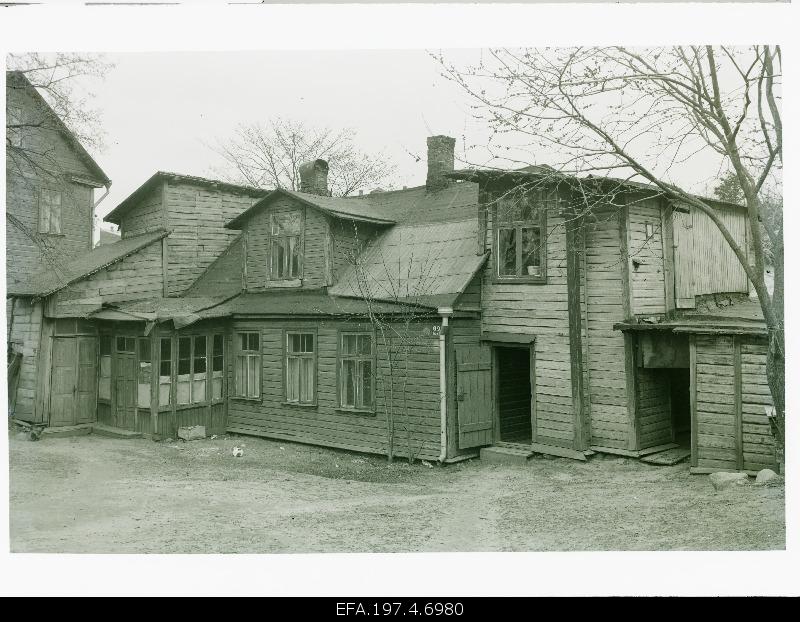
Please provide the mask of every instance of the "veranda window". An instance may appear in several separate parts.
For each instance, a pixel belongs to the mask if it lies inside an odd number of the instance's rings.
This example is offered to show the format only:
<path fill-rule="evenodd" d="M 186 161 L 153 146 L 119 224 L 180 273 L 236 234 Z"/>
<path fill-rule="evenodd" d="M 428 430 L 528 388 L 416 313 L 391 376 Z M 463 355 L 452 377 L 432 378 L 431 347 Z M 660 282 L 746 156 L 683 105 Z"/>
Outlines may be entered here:
<path fill-rule="evenodd" d="M 176 401 L 178 405 L 183 405 L 191 403 L 191 337 L 180 337 L 178 340 L 178 361 L 176 395 Z"/>
<path fill-rule="evenodd" d="M 112 337 L 109 335 L 101 335 L 99 339 L 99 354 L 100 358 L 98 386 L 98 398 L 104 400 L 111 400 L 111 369 L 112 347 Z"/>
<path fill-rule="evenodd" d="M 315 335 L 311 333 L 300 333 L 288 332 L 286 336 L 286 401 L 291 403 L 306 404 L 313 404 L 315 397 Z"/>
<path fill-rule="evenodd" d="M 532 282 L 546 282 L 545 244 L 546 232 L 546 215 L 548 203 L 554 200 L 550 194 L 543 192 L 518 192 L 505 192 L 496 201 L 495 209 L 496 237 L 496 273 L 498 278 L 522 280 Z"/>
<path fill-rule="evenodd" d="M 171 400 L 172 366 L 172 338 L 160 338 L 159 389 L 159 407 L 170 406 Z"/>
<path fill-rule="evenodd" d="M 39 203 L 39 232 L 50 234 L 61 234 L 62 210 L 62 193 L 49 189 L 43 188 L 40 190 Z"/>
<path fill-rule="evenodd" d="M 200 403 L 206 401 L 207 358 L 207 337 L 203 335 L 194 336 L 193 353 L 193 361 L 192 372 L 193 376 L 192 385 L 192 403 Z"/>
<path fill-rule="evenodd" d="M 300 278 L 301 270 L 301 255 L 302 215 L 300 211 L 288 213 L 278 214 L 272 214 L 270 218 L 270 264 L 267 268 L 270 280 L 291 280 Z"/>
<path fill-rule="evenodd" d="M 237 333 L 237 348 L 235 366 L 235 389 L 237 397 L 248 398 L 260 398 L 261 362 L 260 335 L 254 332 Z"/>
<path fill-rule="evenodd" d="M 374 385 L 374 361 L 373 336 L 369 333 L 341 333 L 340 340 L 340 407 L 345 408 L 369 410 L 373 409 Z"/>
<path fill-rule="evenodd" d="M 152 377 L 152 369 L 151 346 L 149 338 L 138 339 L 139 361 L 137 399 L 137 406 L 140 408 L 149 408 L 150 404 Z"/>
<path fill-rule="evenodd" d="M 212 399 L 217 400 L 222 399 L 224 366 L 224 339 L 222 334 L 214 334 L 213 339 L 212 364 Z"/>

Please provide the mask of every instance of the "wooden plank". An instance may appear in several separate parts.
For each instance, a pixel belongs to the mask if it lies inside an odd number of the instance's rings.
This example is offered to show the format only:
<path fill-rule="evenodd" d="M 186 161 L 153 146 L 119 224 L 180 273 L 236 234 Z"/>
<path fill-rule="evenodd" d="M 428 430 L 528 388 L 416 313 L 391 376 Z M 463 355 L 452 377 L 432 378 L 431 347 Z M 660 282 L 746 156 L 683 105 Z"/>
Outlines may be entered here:
<path fill-rule="evenodd" d="M 690 361 L 689 365 L 690 375 L 690 437 L 691 455 L 690 462 L 692 467 L 697 467 L 698 463 L 698 433 L 697 410 L 697 391 L 696 368 L 697 353 L 696 348 L 696 337 L 690 334 L 689 341 L 689 351 Z"/>
<path fill-rule="evenodd" d="M 735 337 L 733 342 L 734 354 L 734 363 L 733 367 L 734 373 L 734 390 L 735 438 L 737 469 L 742 469 L 744 457 L 743 452 L 742 404 L 741 361 L 741 338 Z"/>
<path fill-rule="evenodd" d="M 533 344 L 536 339 L 536 335 L 532 334 L 498 332 L 487 332 L 485 331 L 481 333 L 481 341 L 504 343 L 529 344 Z"/>
<path fill-rule="evenodd" d="M 620 256 L 620 262 L 623 292 L 622 294 L 623 314 L 623 320 L 626 321 L 632 319 L 632 308 L 630 276 L 629 235 L 629 230 L 628 221 L 629 217 L 627 205 L 623 205 L 619 210 L 618 218 L 619 234 Z M 626 201 L 625 194 L 621 200 Z"/>
<path fill-rule="evenodd" d="M 628 449 L 634 451 L 639 450 L 638 425 L 637 419 L 638 401 L 638 378 L 635 365 L 636 355 L 636 344 L 634 335 L 627 332 L 624 335 L 624 350 L 626 389 L 627 416 L 628 430 Z"/>
<path fill-rule="evenodd" d="M 674 256 L 672 223 L 673 225 L 671 208 L 667 202 L 662 199 L 660 208 L 662 237 L 662 246 L 664 273 L 665 305 L 667 314 L 671 313 L 675 308 L 674 266 L 673 264 Z"/>
<path fill-rule="evenodd" d="M 588 448 L 588 441 L 584 433 L 584 357 L 582 341 L 581 284 L 580 271 L 580 229 L 582 222 L 573 217 L 567 219 L 566 228 L 567 262 L 567 296 L 568 314 L 572 397 L 575 417 L 573 430 L 574 446 L 575 450 L 582 450 Z"/>
<path fill-rule="evenodd" d="M 551 455 L 585 461 L 587 460 L 585 453 L 574 449 L 541 443 L 531 443 L 530 448 L 533 452 Z"/>

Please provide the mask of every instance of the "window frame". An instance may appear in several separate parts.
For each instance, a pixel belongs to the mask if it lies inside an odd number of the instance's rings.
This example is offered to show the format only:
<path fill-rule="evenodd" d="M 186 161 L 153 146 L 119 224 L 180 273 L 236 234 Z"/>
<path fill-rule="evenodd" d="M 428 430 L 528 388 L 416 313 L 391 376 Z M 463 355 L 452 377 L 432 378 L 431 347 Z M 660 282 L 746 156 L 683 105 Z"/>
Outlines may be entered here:
<path fill-rule="evenodd" d="M 283 354 L 282 358 L 283 394 L 283 404 L 295 407 L 316 407 L 318 403 L 318 386 L 319 382 L 318 373 L 318 361 L 319 351 L 318 332 L 315 327 L 290 327 L 283 330 Z M 294 358 L 311 360 L 313 365 L 313 382 L 312 399 L 308 402 L 303 402 L 299 401 L 299 388 L 298 390 L 298 401 L 290 401 L 288 395 L 288 366 L 290 356 Z M 289 353 L 289 337 L 293 335 L 310 335 L 313 337 L 314 349 L 312 353 Z"/>
<path fill-rule="evenodd" d="M 547 214 L 552 204 L 558 202 L 558 196 L 554 190 L 535 191 L 529 190 L 513 189 L 501 193 L 495 192 L 491 198 L 492 204 L 492 263 L 492 278 L 495 283 L 514 283 L 547 284 Z M 522 274 L 522 245 L 523 229 L 538 228 L 540 232 L 540 244 L 539 255 L 541 270 L 541 275 L 530 275 Z M 538 219 L 516 219 L 499 224 L 498 203 L 500 197 L 504 197 L 509 194 L 513 195 L 513 201 L 517 202 L 522 200 L 533 201 L 539 212 Z M 500 232 L 509 230 L 513 231 L 516 238 L 515 275 L 501 275 Z"/>
<path fill-rule="evenodd" d="M 226 346 L 225 342 L 226 336 L 225 332 L 212 332 L 208 335 L 211 346 L 207 362 L 208 372 L 210 374 L 209 379 L 211 383 L 208 394 L 211 403 L 215 404 L 224 402 L 226 398 L 226 373 L 225 356 Z M 214 378 L 214 362 L 217 357 L 221 357 L 222 361 L 221 378 L 221 393 L 219 398 L 214 398 L 213 384 Z M 222 351 L 218 356 L 215 352 L 215 337 L 219 337 L 221 340 Z"/>
<path fill-rule="evenodd" d="M 38 211 L 37 230 L 39 234 L 55 236 L 64 236 L 63 229 L 63 215 L 64 193 L 49 186 L 40 186 L 38 194 Z M 48 203 L 48 210 L 47 229 L 45 230 L 43 224 L 43 211 L 45 204 L 44 198 L 46 193 L 50 193 L 54 195 L 58 196 L 58 231 L 53 231 L 53 222 L 52 211 L 53 203 Z"/>
<path fill-rule="evenodd" d="M 375 330 L 361 327 L 354 327 L 337 330 L 336 396 L 336 410 L 341 412 L 365 415 L 374 415 L 376 411 L 377 341 Z M 372 399 L 370 407 L 343 406 L 343 360 L 358 360 L 362 361 L 367 359 L 367 355 L 343 355 L 343 336 L 369 335 L 371 339 L 372 351 L 369 357 L 372 365 L 371 390 Z"/>
<path fill-rule="evenodd" d="M 98 335 L 98 345 L 97 392 L 98 403 L 109 404 L 113 403 L 113 374 L 115 343 L 115 338 L 113 334 L 101 331 Z M 100 397 L 100 381 L 105 377 L 102 373 L 102 358 L 108 357 L 108 397 Z M 103 340 L 108 339 L 108 354 L 103 354 Z"/>
<path fill-rule="evenodd" d="M 267 286 L 278 283 L 282 284 L 295 283 L 299 285 L 302 281 L 304 272 L 304 251 L 305 233 L 306 213 L 304 209 L 293 209 L 293 210 L 282 212 L 271 211 L 268 216 L 267 231 L 268 236 L 266 266 L 266 282 Z M 298 251 L 298 274 L 293 276 L 279 277 L 275 275 L 275 267 L 273 264 L 273 247 L 275 239 L 284 239 L 296 236 L 277 235 L 273 235 L 273 221 L 276 216 L 292 213 L 298 213 L 300 221 L 300 232 L 296 237 L 298 238 L 297 247 Z"/>
<path fill-rule="evenodd" d="M 233 383 L 234 387 L 233 394 L 229 397 L 234 400 L 253 401 L 262 402 L 263 390 L 263 336 L 260 330 L 242 330 L 234 329 L 233 334 L 234 343 L 233 346 L 234 355 L 233 360 Z M 240 357 L 244 356 L 244 360 L 248 361 L 252 358 L 257 361 L 258 376 L 258 385 L 256 395 L 247 395 L 243 393 L 238 379 L 240 374 L 238 369 Z M 258 335 L 258 350 L 243 350 L 241 346 L 241 335 Z M 248 368 L 247 362 L 244 369 Z M 249 345 L 249 336 L 247 340 Z"/>
<path fill-rule="evenodd" d="M 157 380 L 158 384 L 157 395 L 157 407 L 159 412 L 168 412 L 172 411 L 173 406 L 177 406 L 177 349 L 176 336 L 172 334 L 170 335 L 159 335 L 158 340 L 158 367 Z M 169 360 L 170 366 L 169 385 L 169 402 L 163 406 L 160 402 L 161 372 L 161 366 L 164 361 L 162 354 L 162 341 L 169 341 L 170 345 L 170 356 Z"/>

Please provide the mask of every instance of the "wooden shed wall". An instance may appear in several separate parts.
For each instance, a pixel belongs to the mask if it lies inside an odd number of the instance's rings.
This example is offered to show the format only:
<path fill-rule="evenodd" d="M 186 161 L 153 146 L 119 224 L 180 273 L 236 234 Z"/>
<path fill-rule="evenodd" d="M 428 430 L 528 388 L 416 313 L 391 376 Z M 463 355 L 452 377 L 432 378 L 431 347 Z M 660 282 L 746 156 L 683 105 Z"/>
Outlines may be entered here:
<path fill-rule="evenodd" d="M 692 215 L 692 227 L 695 240 L 694 249 L 695 295 L 716 293 L 741 292 L 748 292 L 749 284 L 746 274 L 732 250 L 710 217 L 695 209 Z M 747 228 L 744 210 L 722 209 L 717 213 L 734 238 L 743 248 L 747 249 Z"/>
<path fill-rule="evenodd" d="M 638 449 L 644 449 L 672 442 L 673 438 L 670 385 L 669 376 L 663 369 L 648 369 L 641 367 L 637 367 L 637 401 Z"/>
<path fill-rule="evenodd" d="M 166 189 L 167 227 L 172 231 L 168 243 L 168 290 L 170 295 L 179 294 L 187 289 L 230 244 L 239 235 L 238 231 L 224 228 L 224 224 L 241 214 L 255 202 L 256 198 L 213 189 L 196 184 L 170 182 Z"/>
<path fill-rule="evenodd" d="M 126 302 L 161 296 L 163 291 L 162 254 L 162 244 L 157 241 L 86 278 L 63 289 L 52 296 L 48 306 L 48 315 L 58 316 L 68 312 L 73 313 L 83 308 L 87 311 L 95 310 L 104 302 Z"/>
<path fill-rule="evenodd" d="M 14 300 L 11 319 L 11 330 L 8 337 L 10 346 L 22 356 L 17 387 L 16 402 L 14 416 L 25 421 L 42 422 L 44 417 L 43 411 L 36 408 L 36 396 L 40 389 L 37 385 L 38 379 L 38 365 L 43 317 L 42 311 L 43 307 L 41 302 L 32 303 L 30 298 L 19 298 Z"/>
<path fill-rule="evenodd" d="M 318 210 L 307 208 L 290 197 L 281 197 L 274 200 L 267 209 L 260 210 L 246 222 L 246 258 L 247 290 L 252 291 L 262 291 L 271 285 L 267 282 L 267 269 L 269 254 L 270 214 L 275 213 L 284 213 L 298 211 L 304 213 L 304 231 L 301 251 L 303 256 L 301 281 L 303 288 L 318 288 L 326 286 L 326 249 L 328 245 L 328 221 Z"/>
<path fill-rule="evenodd" d="M 662 241 L 662 224 L 660 203 L 656 198 L 643 201 L 634 202 L 628 205 L 628 244 L 631 299 L 632 311 L 634 315 L 649 315 L 662 314 L 666 312 L 665 300 L 664 261 Z M 646 234 L 648 224 L 652 229 L 651 235 Z"/>
<path fill-rule="evenodd" d="M 163 187 L 159 185 L 151 190 L 134 205 L 127 210 L 120 221 L 120 233 L 123 239 L 145 233 L 168 228 L 168 224 L 163 209 Z"/>
<path fill-rule="evenodd" d="M 227 431 L 366 452 L 384 454 L 387 449 L 386 414 L 384 396 L 388 392 L 389 378 L 386 346 L 378 339 L 376 394 L 376 413 L 371 415 L 359 414 L 337 410 L 337 341 L 340 328 L 353 329 L 353 322 L 336 321 L 314 322 L 267 320 L 233 320 L 233 331 L 257 331 L 261 334 L 262 352 L 262 397 L 258 400 L 246 400 L 229 397 Z M 430 331 L 433 321 L 411 325 L 411 332 L 420 342 L 411 348 L 408 364 L 406 392 L 412 453 L 419 458 L 436 460 L 440 453 L 439 364 L 438 338 Z M 284 352 L 283 335 L 284 328 L 317 330 L 317 406 L 285 405 L 283 381 Z M 398 412 L 395 416 L 395 453 L 400 456 L 408 455 L 404 416 Z M 394 377 L 395 405 L 397 410 L 402 394 L 402 373 Z M 229 368 L 229 386 L 234 381 Z"/>
<path fill-rule="evenodd" d="M 586 225 L 586 281 L 585 294 L 587 302 L 586 320 L 587 326 L 587 359 L 588 389 L 591 412 L 591 444 L 595 446 L 620 449 L 629 449 L 630 435 L 630 423 L 626 390 L 626 360 L 625 338 L 622 332 L 613 329 L 613 325 L 625 318 L 623 267 L 620 243 L 619 213 L 604 214 L 596 223 Z"/>
<path fill-rule="evenodd" d="M 693 466 L 703 469 L 724 469 L 755 470 L 774 466 L 774 449 L 764 406 L 771 406 L 772 402 L 766 382 L 766 343 L 758 338 L 723 335 L 696 335 L 694 339 L 693 375 L 695 382 L 693 389 L 694 419 Z"/>
<path fill-rule="evenodd" d="M 553 210 L 547 216 L 547 284 L 539 284 L 499 282 L 494 278 L 494 263 L 490 259 L 484 271 L 482 295 L 482 330 L 488 332 L 536 335 L 535 344 L 536 418 L 535 442 L 572 448 L 575 435 L 575 416 L 572 391 L 567 296 L 566 253 L 566 237 L 563 217 Z M 486 247 L 491 249 L 494 235 L 490 208 L 486 231 Z"/>

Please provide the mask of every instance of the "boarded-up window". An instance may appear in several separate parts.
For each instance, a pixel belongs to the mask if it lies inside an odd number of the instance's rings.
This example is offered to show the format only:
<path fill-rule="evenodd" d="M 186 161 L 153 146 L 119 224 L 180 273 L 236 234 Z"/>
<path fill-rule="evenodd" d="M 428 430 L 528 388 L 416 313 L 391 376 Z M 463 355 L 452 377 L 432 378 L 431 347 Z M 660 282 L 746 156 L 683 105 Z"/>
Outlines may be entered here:
<path fill-rule="evenodd" d="M 112 337 L 109 335 L 101 335 L 99 346 L 99 363 L 98 398 L 102 400 L 111 400 L 111 367 L 112 345 Z"/>
<path fill-rule="evenodd" d="M 62 234 L 61 224 L 62 220 L 62 196 L 61 192 L 49 189 L 43 188 L 40 190 L 39 203 L 39 233 Z"/>
<path fill-rule="evenodd" d="M 284 214 L 272 214 L 270 220 L 270 257 L 268 269 L 269 279 L 274 280 L 291 280 L 300 278 L 301 272 L 301 257 L 302 213 L 298 211 Z"/>
<path fill-rule="evenodd" d="M 149 338 L 143 338 L 138 340 L 139 352 L 139 363 L 137 388 L 137 406 L 140 408 L 150 408 L 150 398 L 152 379 L 152 369 L 151 346 Z"/>
<path fill-rule="evenodd" d="M 170 406 L 172 368 L 172 342 L 171 338 L 161 338 L 160 343 L 159 394 L 159 407 Z"/>
<path fill-rule="evenodd" d="M 261 368 L 261 360 L 260 337 L 259 333 L 249 332 L 237 333 L 237 348 L 235 364 L 235 388 L 236 396 L 246 398 L 260 398 Z"/>
<path fill-rule="evenodd" d="M 212 399 L 217 400 L 222 399 L 224 366 L 224 338 L 222 334 L 214 334 L 213 339 L 212 364 Z"/>
<path fill-rule="evenodd" d="M 342 333 L 340 337 L 340 360 L 339 383 L 340 406 L 344 408 L 371 410 L 373 406 L 374 392 L 374 364 L 373 335 L 368 333 Z"/>
<path fill-rule="evenodd" d="M 315 335 L 311 333 L 286 333 L 286 354 L 285 393 L 286 401 L 291 403 L 306 404 L 314 404 L 315 394 Z"/>
<path fill-rule="evenodd" d="M 546 282 L 546 214 L 549 204 L 556 200 L 552 193 L 541 191 L 508 191 L 497 197 L 494 208 L 496 258 L 495 263 L 496 277 L 504 279 L 517 279 L 532 282 Z"/>

